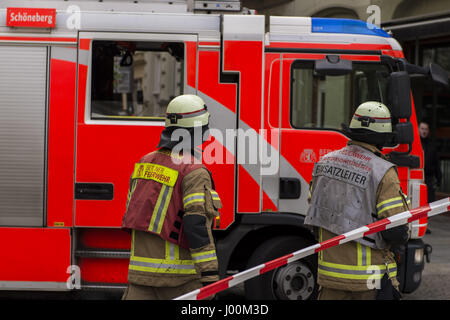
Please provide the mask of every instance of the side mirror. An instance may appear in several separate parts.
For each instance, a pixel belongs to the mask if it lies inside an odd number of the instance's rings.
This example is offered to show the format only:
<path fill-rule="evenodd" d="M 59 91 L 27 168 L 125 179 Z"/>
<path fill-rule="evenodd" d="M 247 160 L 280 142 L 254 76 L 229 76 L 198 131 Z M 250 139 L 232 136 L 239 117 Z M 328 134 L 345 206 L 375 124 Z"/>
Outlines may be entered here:
<path fill-rule="evenodd" d="M 410 74 L 418 74 L 428 76 L 430 76 L 433 82 L 441 84 L 448 87 L 448 81 L 449 75 L 445 69 L 434 63 L 432 63 L 427 67 L 423 67 L 408 63 L 405 59 L 401 59 L 400 62 L 403 66 L 404 70 Z"/>
<path fill-rule="evenodd" d="M 409 155 L 412 149 L 412 145 L 414 138 L 414 131 L 413 126 L 411 122 L 403 122 L 395 125 L 394 130 L 395 134 L 394 137 L 394 144 L 408 144 L 408 151 L 404 152 L 398 152 L 394 151 L 388 154 L 388 156 L 391 162 L 399 166 L 404 166 L 412 168 L 419 168 L 420 164 L 420 157 Z"/>
<path fill-rule="evenodd" d="M 440 66 L 434 63 L 431 63 L 429 67 L 431 77 L 434 82 L 439 83 L 445 86 L 448 86 L 448 81 L 449 75 L 445 69 L 444 69 Z"/>
<path fill-rule="evenodd" d="M 391 110 L 391 116 L 394 118 L 405 118 L 409 119 L 411 117 L 412 109 L 411 95 L 410 82 L 410 78 L 407 72 L 403 71 L 391 73 L 388 82 L 388 106 Z"/>
<path fill-rule="evenodd" d="M 405 123 L 399 123 L 395 125 L 396 137 L 396 142 L 400 144 L 412 144 L 414 140 L 414 133 L 413 126 L 411 122 L 407 122 Z"/>
<path fill-rule="evenodd" d="M 331 76 L 336 76 L 348 74 L 352 72 L 352 61 L 348 60 L 341 60 L 338 55 L 327 55 L 326 59 L 318 60 L 315 61 L 315 70 L 318 74 L 326 76 L 326 75 Z"/>

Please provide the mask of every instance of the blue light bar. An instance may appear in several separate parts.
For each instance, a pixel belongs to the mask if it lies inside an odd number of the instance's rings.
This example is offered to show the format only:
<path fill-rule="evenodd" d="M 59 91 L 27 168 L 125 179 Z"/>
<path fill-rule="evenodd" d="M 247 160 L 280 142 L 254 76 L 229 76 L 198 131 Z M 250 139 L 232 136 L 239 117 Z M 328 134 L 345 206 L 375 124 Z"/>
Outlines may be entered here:
<path fill-rule="evenodd" d="M 363 21 L 350 19 L 326 18 L 316 18 L 312 17 L 311 20 L 312 28 L 312 32 L 323 33 L 336 33 L 355 34 L 359 34 L 376 36 L 387 37 L 391 37 L 389 34 L 377 26 Z"/>

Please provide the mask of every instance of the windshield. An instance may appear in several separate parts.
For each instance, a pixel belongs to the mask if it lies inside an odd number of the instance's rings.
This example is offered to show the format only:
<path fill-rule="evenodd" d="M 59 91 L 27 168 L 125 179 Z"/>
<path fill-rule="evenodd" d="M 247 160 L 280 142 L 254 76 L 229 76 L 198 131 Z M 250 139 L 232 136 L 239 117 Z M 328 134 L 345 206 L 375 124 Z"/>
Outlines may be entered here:
<path fill-rule="evenodd" d="M 314 62 L 310 61 L 295 61 L 292 66 L 291 79 L 291 123 L 294 128 L 312 128 L 341 129 L 341 123 L 348 124 L 354 111 L 362 102 L 369 101 L 380 101 L 386 104 L 387 96 L 387 83 L 389 74 L 389 70 L 387 66 L 379 63 L 367 63 L 353 62 L 353 70 L 350 74 L 339 76 L 324 76 L 317 74 L 314 70 Z"/>

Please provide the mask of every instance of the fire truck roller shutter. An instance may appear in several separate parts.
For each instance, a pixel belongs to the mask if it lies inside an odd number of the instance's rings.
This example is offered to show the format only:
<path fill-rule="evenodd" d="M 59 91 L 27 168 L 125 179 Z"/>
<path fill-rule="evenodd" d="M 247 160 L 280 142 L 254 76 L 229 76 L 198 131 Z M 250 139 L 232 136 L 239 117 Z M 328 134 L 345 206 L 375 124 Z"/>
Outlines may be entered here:
<path fill-rule="evenodd" d="M 47 47 L 15 46 L 6 45 L 1 47 L 0 54 L 0 192 L 0 226 L 43 226 L 44 216 L 44 211 L 46 144 L 45 138 L 47 77 Z"/>

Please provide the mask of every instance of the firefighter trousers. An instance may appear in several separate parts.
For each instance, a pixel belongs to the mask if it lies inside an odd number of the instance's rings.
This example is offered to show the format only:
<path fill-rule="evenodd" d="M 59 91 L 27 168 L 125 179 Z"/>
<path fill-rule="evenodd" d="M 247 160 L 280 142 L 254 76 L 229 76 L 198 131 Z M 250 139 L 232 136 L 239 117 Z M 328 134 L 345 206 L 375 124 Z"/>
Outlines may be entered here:
<path fill-rule="evenodd" d="M 321 287 L 321 289 L 318 296 L 318 300 L 375 300 L 377 294 L 376 290 L 360 291 L 352 291 L 338 290 L 330 288 L 325 287 Z"/>

